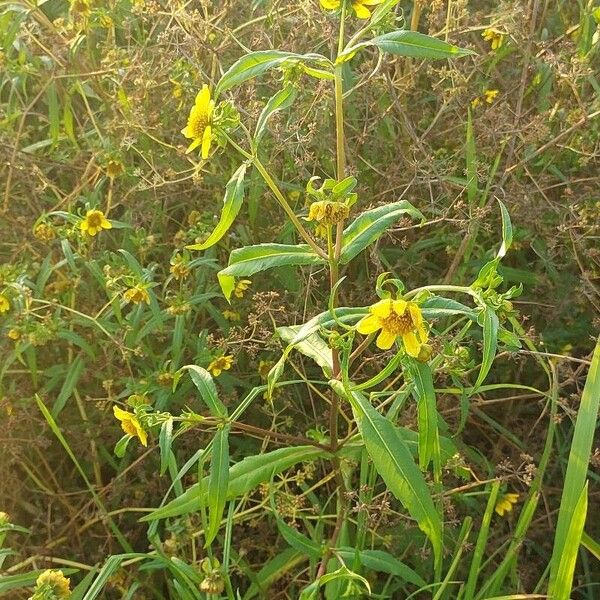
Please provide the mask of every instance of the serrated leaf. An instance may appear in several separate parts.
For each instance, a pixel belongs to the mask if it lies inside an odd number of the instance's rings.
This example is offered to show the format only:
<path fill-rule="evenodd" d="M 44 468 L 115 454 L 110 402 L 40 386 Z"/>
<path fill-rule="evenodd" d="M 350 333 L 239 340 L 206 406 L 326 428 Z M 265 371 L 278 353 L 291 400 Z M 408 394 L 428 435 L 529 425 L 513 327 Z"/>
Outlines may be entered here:
<path fill-rule="evenodd" d="M 419 219 L 424 220 L 423 214 L 407 201 L 400 201 L 375 208 L 362 213 L 344 230 L 340 260 L 341 265 L 347 263 L 381 236 L 388 228 L 406 215 Z"/>
<path fill-rule="evenodd" d="M 232 225 L 240 210 L 244 199 L 244 179 L 247 168 L 247 163 L 243 163 L 235 172 L 227 184 L 224 197 L 222 210 L 219 222 L 205 241 L 201 243 L 187 246 L 191 250 L 205 250 L 216 244 L 225 235 Z"/>

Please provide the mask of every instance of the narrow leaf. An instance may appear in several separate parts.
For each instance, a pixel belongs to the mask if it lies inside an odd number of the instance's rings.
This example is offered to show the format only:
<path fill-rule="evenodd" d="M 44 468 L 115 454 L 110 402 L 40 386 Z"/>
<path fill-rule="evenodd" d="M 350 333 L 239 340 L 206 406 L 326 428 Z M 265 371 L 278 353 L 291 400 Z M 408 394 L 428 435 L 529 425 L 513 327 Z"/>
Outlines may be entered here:
<path fill-rule="evenodd" d="M 208 487 L 208 499 L 209 522 L 208 528 L 205 534 L 205 546 L 209 546 L 216 536 L 218 532 L 221 520 L 225 509 L 229 478 L 229 436 L 230 426 L 227 425 L 217 431 L 213 443 Z"/>
<path fill-rule="evenodd" d="M 227 415 L 227 409 L 218 397 L 217 390 L 212 377 L 206 369 L 195 365 L 187 365 L 182 368 L 189 370 L 192 381 L 200 393 L 202 399 L 205 403 L 214 417 L 222 417 Z"/>
<path fill-rule="evenodd" d="M 255 145 L 259 144 L 266 130 L 269 119 L 275 114 L 280 111 L 290 107 L 293 103 L 297 95 L 296 88 L 291 84 L 287 84 L 284 88 L 271 97 L 265 106 L 258 119 L 254 136 L 254 141 Z"/>

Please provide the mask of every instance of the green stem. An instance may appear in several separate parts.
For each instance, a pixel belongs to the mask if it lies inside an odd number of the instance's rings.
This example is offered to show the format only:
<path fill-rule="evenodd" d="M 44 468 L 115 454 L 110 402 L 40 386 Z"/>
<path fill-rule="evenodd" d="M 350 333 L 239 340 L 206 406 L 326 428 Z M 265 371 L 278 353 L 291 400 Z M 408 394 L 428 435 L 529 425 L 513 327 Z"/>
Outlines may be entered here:
<path fill-rule="evenodd" d="M 328 258 L 327 254 L 318 246 L 310 236 L 288 203 L 287 200 L 275 182 L 259 159 L 254 155 L 250 154 L 236 143 L 231 138 L 227 137 L 229 143 L 241 154 L 255 166 L 274 195 L 290 220 L 297 230 L 299 234 L 318 256 L 325 259 Z"/>

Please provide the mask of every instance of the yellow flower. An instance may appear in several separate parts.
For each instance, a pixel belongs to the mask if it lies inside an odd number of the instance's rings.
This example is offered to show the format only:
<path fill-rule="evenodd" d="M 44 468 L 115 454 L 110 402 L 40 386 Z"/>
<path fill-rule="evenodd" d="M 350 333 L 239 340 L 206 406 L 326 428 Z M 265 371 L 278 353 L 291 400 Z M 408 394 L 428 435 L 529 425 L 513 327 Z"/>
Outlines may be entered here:
<path fill-rule="evenodd" d="M 12 340 L 15 341 L 19 340 L 21 336 L 21 334 L 19 330 L 12 328 L 14 329 L 10 329 L 7 333 L 7 337 Z"/>
<path fill-rule="evenodd" d="M 114 159 L 112 159 L 107 162 L 105 169 L 107 175 L 112 179 L 116 178 L 124 172 L 124 168 L 123 164 L 119 161 Z"/>
<path fill-rule="evenodd" d="M 103 212 L 99 210 L 92 209 L 87 211 L 85 218 L 81 221 L 80 226 L 81 231 L 91 236 L 94 236 L 104 229 L 112 229 L 111 221 L 107 220 Z"/>
<path fill-rule="evenodd" d="M 212 115 L 214 107 L 214 102 L 210 96 L 210 91 L 207 85 L 204 85 L 196 97 L 194 106 L 190 109 L 187 125 L 181 132 L 186 138 L 193 140 L 185 153 L 189 153 L 201 145 L 201 153 L 202 159 L 208 159 L 212 138 Z"/>
<path fill-rule="evenodd" d="M 262 380 L 266 380 L 270 371 L 274 364 L 273 361 L 267 360 L 260 360 L 258 368 L 258 372 Z"/>
<path fill-rule="evenodd" d="M 129 412 L 123 410 L 117 406 L 113 405 L 114 416 L 121 422 L 121 426 L 124 432 L 130 436 L 138 438 L 143 446 L 147 447 L 147 434 L 142 427 L 135 415 Z"/>
<path fill-rule="evenodd" d="M 222 372 L 222 371 L 231 369 L 233 362 L 233 355 L 225 355 L 215 359 L 209 364 L 207 369 L 214 377 L 218 377 Z"/>
<path fill-rule="evenodd" d="M 61 600 L 69 598 L 71 594 L 70 587 L 70 579 L 65 577 L 61 570 L 46 570 L 38 576 L 32 600 L 48 598 L 49 591 L 52 595 L 51 597 L 57 600 Z"/>
<path fill-rule="evenodd" d="M 504 41 L 505 35 L 493 29 L 489 28 L 483 31 L 482 36 L 485 40 L 490 42 L 492 50 L 495 50 L 501 47 Z"/>
<path fill-rule="evenodd" d="M 126 302 L 130 302 L 134 304 L 139 304 L 143 302 L 150 305 L 150 298 L 147 290 L 142 287 L 138 286 L 134 286 L 123 293 L 123 297 Z"/>
<path fill-rule="evenodd" d="M 11 306 L 10 302 L 6 296 L 2 294 L 0 294 L 0 314 L 2 314 L 9 311 Z"/>
<path fill-rule="evenodd" d="M 495 507 L 495 511 L 499 516 L 503 516 L 505 512 L 509 512 L 512 511 L 513 505 L 517 502 L 519 498 L 519 494 L 515 493 L 506 493 L 501 496 L 496 503 Z"/>
<path fill-rule="evenodd" d="M 406 352 L 413 357 L 418 357 L 422 347 L 427 341 L 428 337 L 421 311 L 416 303 L 403 300 L 384 299 L 371 306 L 369 310 L 369 314 L 359 321 L 357 325 L 357 332 L 366 335 L 381 330 L 376 343 L 379 348 L 386 350 L 391 348 L 397 337 L 401 337 Z"/>
<path fill-rule="evenodd" d="M 178 280 L 182 280 L 186 278 L 190 273 L 190 268 L 180 259 L 173 263 L 170 268 L 170 272 L 174 277 L 174 278 Z"/>
<path fill-rule="evenodd" d="M 495 90 L 485 90 L 484 92 L 485 100 L 487 103 L 492 104 L 499 93 L 499 90 L 493 89 Z"/>
<path fill-rule="evenodd" d="M 49 225 L 44 223 L 40 223 L 35 227 L 34 232 L 34 236 L 38 239 L 44 241 L 50 241 L 56 238 L 56 233 L 53 227 Z"/>
<path fill-rule="evenodd" d="M 481 103 L 481 100 L 478 96 L 471 101 L 471 107 L 474 109 L 478 107 Z"/>
<path fill-rule="evenodd" d="M 374 6 L 380 4 L 384 0 L 352 0 L 351 5 L 357 17 L 363 19 L 369 19 L 371 15 L 371 12 L 367 6 Z M 342 0 L 320 0 L 321 7 L 326 10 L 336 10 L 340 8 Z"/>
<path fill-rule="evenodd" d="M 222 314 L 224 318 L 230 321 L 240 321 L 240 315 L 238 312 L 226 309 L 222 311 Z"/>
<path fill-rule="evenodd" d="M 249 280 L 244 279 L 237 282 L 233 292 L 236 297 L 239 298 L 243 298 L 244 294 L 244 292 L 248 289 L 252 282 Z"/>

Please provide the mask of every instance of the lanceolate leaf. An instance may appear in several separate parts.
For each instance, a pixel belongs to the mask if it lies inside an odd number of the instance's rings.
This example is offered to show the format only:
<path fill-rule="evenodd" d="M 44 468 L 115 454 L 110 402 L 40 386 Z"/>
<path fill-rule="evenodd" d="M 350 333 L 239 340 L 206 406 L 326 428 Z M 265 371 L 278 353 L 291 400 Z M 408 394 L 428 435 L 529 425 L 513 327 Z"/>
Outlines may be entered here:
<path fill-rule="evenodd" d="M 225 297 L 229 300 L 233 291 L 236 277 L 248 277 L 258 272 L 275 267 L 289 265 L 305 265 L 323 263 L 323 259 L 314 253 L 308 245 L 261 244 L 241 248 L 233 251 L 230 256 L 228 267 L 218 273 L 218 279 Z"/>
<path fill-rule="evenodd" d="M 417 219 L 424 220 L 423 214 L 407 201 L 401 201 L 382 206 L 366 211 L 357 217 L 344 231 L 340 261 L 343 265 L 347 263 L 382 235 L 389 227 L 407 214 Z"/>
<path fill-rule="evenodd" d="M 234 63 L 226 72 L 218 83 L 215 89 L 215 99 L 223 92 L 282 64 L 287 61 L 298 62 L 309 62 L 324 66 L 330 64 L 329 60 L 323 56 L 318 54 L 307 54 L 303 55 L 275 50 L 260 51 L 252 52 L 244 56 Z"/>
<path fill-rule="evenodd" d="M 483 353 L 481 367 L 475 384 L 472 393 L 483 383 L 492 365 L 496 353 L 499 322 L 497 315 L 490 306 L 486 306 L 481 316 L 483 331 Z"/>
<path fill-rule="evenodd" d="M 325 370 L 327 377 L 331 376 L 333 368 L 332 350 L 318 333 L 313 333 L 304 340 L 294 345 L 294 349 L 311 358 L 320 366 Z M 293 327 L 281 327 L 277 328 L 277 333 L 283 341 L 290 343 L 294 339 L 298 332 L 300 325 Z"/>
<path fill-rule="evenodd" d="M 314 446 L 306 445 L 279 449 L 263 454 L 247 457 L 230 467 L 226 499 L 230 500 L 250 492 L 262 483 L 270 480 L 273 475 L 279 473 L 300 462 L 310 462 L 322 457 L 328 457 L 329 453 Z M 169 503 L 142 518 L 142 522 L 196 512 L 201 498 L 201 489 L 207 494 L 208 477 L 205 477 L 201 486 L 197 483 L 193 485 L 182 494 Z"/>
<path fill-rule="evenodd" d="M 219 398 L 215 384 L 211 375 L 206 369 L 195 365 L 186 365 L 183 369 L 189 370 L 192 381 L 200 393 L 202 399 L 205 403 L 214 417 L 221 417 L 227 415 L 227 409 Z"/>
<path fill-rule="evenodd" d="M 219 222 L 206 240 L 199 244 L 187 246 L 188 249 L 195 250 L 206 250 L 218 242 L 227 232 L 233 223 L 238 214 L 243 203 L 244 195 L 244 179 L 247 167 L 247 163 L 243 163 L 235 172 L 227 184 L 226 187 L 222 210 Z"/>
<path fill-rule="evenodd" d="M 218 532 L 222 516 L 225 508 L 228 489 L 229 473 L 229 436 L 230 426 L 227 425 L 217 431 L 213 442 L 209 477 L 207 498 L 209 513 L 209 523 L 208 528 L 205 534 L 205 545 L 208 546 L 214 539 Z"/>
<path fill-rule="evenodd" d="M 475 54 L 473 51 L 456 46 L 439 39 L 418 32 L 406 30 L 398 30 L 374 38 L 369 42 L 382 51 L 396 55 L 428 59 L 433 59 L 456 58 Z"/>
<path fill-rule="evenodd" d="M 350 402 L 354 416 L 368 453 L 377 471 L 389 489 L 417 522 L 421 530 L 429 537 L 434 551 L 435 563 L 439 566 L 442 556 L 442 524 L 440 516 L 435 507 L 423 475 L 413 460 L 410 452 L 393 424 L 380 414 L 361 393 L 344 389 L 342 382 L 332 381 L 331 385 L 336 392 Z"/>
<path fill-rule="evenodd" d="M 291 106 L 295 99 L 297 94 L 296 89 L 292 84 L 287 84 L 284 88 L 271 97 L 261 113 L 257 122 L 254 138 L 254 143 L 258 146 L 266 130 L 268 121 L 274 114 Z"/>

